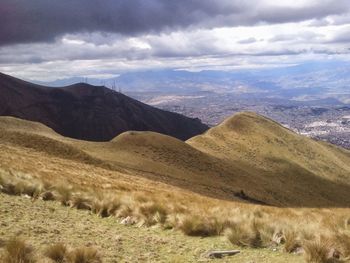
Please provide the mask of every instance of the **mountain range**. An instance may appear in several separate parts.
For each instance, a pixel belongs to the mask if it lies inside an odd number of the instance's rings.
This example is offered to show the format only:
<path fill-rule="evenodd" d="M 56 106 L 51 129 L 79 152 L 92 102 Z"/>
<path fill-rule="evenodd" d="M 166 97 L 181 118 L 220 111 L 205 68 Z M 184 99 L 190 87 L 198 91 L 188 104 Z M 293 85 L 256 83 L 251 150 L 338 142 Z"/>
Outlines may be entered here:
<path fill-rule="evenodd" d="M 175 137 L 184 140 L 201 133 L 209 128 L 198 119 L 193 119 L 174 113 L 158 109 L 142 103 L 117 92 L 102 86 L 94 86 L 84 83 L 79 83 L 64 87 L 53 88 L 34 84 L 0 73 L 0 115 L 5 116 L 12 116 L 28 120 L 41 122 L 62 135 L 79 139 L 95 141 L 108 141 L 121 133 L 129 130 L 148 131 L 154 131 Z"/>
<path fill-rule="evenodd" d="M 33 84 L 5 75 L 0 75 L 0 115 L 5 116 L 0 118 L 0 143 L 5 147 L 3 152 L 12 151 L 31 154 L 46 155 L 75 163 L 80 163 L 101 169 L 130 176 L 131 181 L 145 178 L 151 181 L 174 186 L 185 190 L 220 199 L 277 206 L 304 207 L 316 207 L 325 206 L 348 207 L 350 198 L 350 152 L 346 150 L 324 142 L 311 139 L 297 134 L 266 117 L 250 112 L 239 113 L 227 119 L 219 125 L 209 129 L 199 121 L 151 107 L 104 87 L 92 86 L 84 83 L 58 88 L 50 88 Z M 61 170 L 70 171 L 66 167 Z"/>
<path fill-rule="evenodd" d="M 148 93 L 155 92 L 178 94 L 208 93 L 217 94 L 233 93 L 237 96 L 252 96 L 260 98 L 278 98 L 289 99 L 299 101 L 306 101 L 324 99 L 333 99 L 338 100 L 334 103 L 350 103 L 350 94 L 348 88 L 350 84 L 350 63 L 346 61 L 324 61 L 320 62 L 306 62 L 295 65 L 288 65 L 272 68 L 263 68 L 231 70 L 226 71 L 220 70 L 206 70 L 195 72 L 183 70 L 174 70 L 170 69 L 123 73 L 113 78 L 104 79 L 76 77 L 46 82 L 34 81 L 37 83 L 52 86 L 70 85 L 79 82 L 84 81 L 94 85 L 104 85 L 125 92 L 144 92 Z"/>

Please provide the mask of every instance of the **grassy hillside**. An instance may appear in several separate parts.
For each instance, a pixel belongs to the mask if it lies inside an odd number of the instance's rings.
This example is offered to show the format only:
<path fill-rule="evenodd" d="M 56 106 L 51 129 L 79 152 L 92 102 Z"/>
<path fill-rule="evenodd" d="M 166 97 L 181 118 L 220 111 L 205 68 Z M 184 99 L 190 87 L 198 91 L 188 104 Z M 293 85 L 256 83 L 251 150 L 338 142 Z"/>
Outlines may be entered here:
<path fill-rule="evenodd" d="M 186 143 L 171 137 L 151 132 L 126 132 L 107 142 L 100 143 L 75 140 L 61 136 L 42 125 L 7 117 L 0 117 L 0 138 L 3 143 L 16 147 L 31 149 L 54 156 L 79 162 L 139 178 L 145 178 L 216 198 L 281 206 L 302 207 L 348 207 L 350 198 L 350 152 L 334 146 L 298 135 L 270 120 L 252 113 L 243 113 L 232 117 L 204 134 L 190 139 Z"/>
<path fill-rule="evenodd" d="M 270 120 L 251 113 L 244 113 L 235 116 L 203 135 L 193 138 L 186 143 L 171 137 L 151 132 L 128 132 L 120 135 L 111 141 L 102 143 L 81 141 L 63 137 L 43 125 L 8 117 L 0 117 L 0 191 L 8 194 L 1 194 L 1 220 L 0 231 L 5 241 L 15 235 L 20 234 L 36 247 L 40 254 L 50 242 L 62 241 L 73 248 L 90 243 L 89 236 L 93 236 L 99 251 L 106 257 L 106 262 L 113 262 L 112 258 L 127 261 L 144 260 L 166 262 L 171 259 L 177 262 L 202 260 L 202 253 L 213 248 L 222 249 L 240 248 L 244 253 L 233 257 L 232 262 L 252 261 L 261 262 L 300 262 L 305 257 L 309 262 L 318 256 L 334 259 L 338 257 L 344 260 L 350 256 L 349 184 L 345 181 L 349 175 L 349 152 L 330 145 L 299 136 Z M 120 232 L 126 238 L 119 249 L 113 250 L 113 238 Z M 132 226 L 120 226 L 122 220 L 127 220 Z M 74 229 L 67 225 L 71 220 L 76 222 Z M 299 253 L 305 256 L 290 255 L 281 252 Z M 47 224 L 38 222 L 44 217 L 48 220 Z M 60 232 L 52 233 L 53 224 Z M 83 211 L 70 210 L 66 206 Z M 41 225 L 38 231 L 33 227 Z M 192 236 L 207 237 L 201 239 Z"/>
<path fill-rule="evenodd" d="M 254 113 L 246 112 L 234 116 L 228 119 L 218 126 L 213 128 L 203 135 L 196 136 L 188 141 L 189 144 L 202 151 L 225 160 L 247 162 L 251 166 L 281 174 L 288 172 L 291 168 L 283 169 L 286 165 L 306 170 L 315 175 L 332 180 L 337 182 L 349 184 L 350 174 L 350 152 L 323 142 L 319 142 L 306 137 L 298 135 L 275 122 Z"/>
<path fill-rule="evenodd" d="M 8 196 L 0 193 L 0 228 L 1 240 L 6 240 L 18 235 L 36 249 L 36 257 L 41 258 L 44 263 L 43 255 L 47 248 L 57 243 L 62 243 L 71 248 L 87 247 L 97 249 L 104 263 L 121 262 L 187 262 L 210 261 L 202 255 L 214 249 L 230 249 L 235 248 L 224 237 L 212 237 L 208 238 L 188 237 L 177 231 L 169 230 L 165 231 L 158 227 L 154 228 L 142 228 L 135 226 L 124 226 L 113 218 L 100 218 L 85 211 L 68 209 L 54 202 L 44 202 L 40 200 L 33 202 L 29 198 Z M 302 260 L 301 255 L 286 254 L 280 251 L 273 251 L 269 249 L 256 250 L 247 248 L 242 250 L 242 252 L 234 257 L 213 261 L 217 262 L 250 262 L 273 263 L 296 263 Z M 0 263 L 3 249 L 0 244 Z"/>
<path fill-rule="evenodd" d="M 38 258 L 42 258 L 47 248 L 58 242 L 66 245 L 71 253 L 82 247 L 98 251 L 104 262 L 114 262 L 118 260 L 122 262 L 138 261 L 161 262 L 196 262 L 200 260 L 208 261 L 204 254 L 211 250 L 234 249 L 242 250 L 240 254 L 231 258 L 226 258 L 223 262 L 294 262 L 303 262 L 305 258 L 309 262 L 347 262 L 343 261 L 311 261 L 319 257 L 330 259 L 340 257 L 345 260 L 350 254 L 350 228 L 349 209 L 334 209 L 279 208 L 225 201 L 202 196 L 176 188 L 145 181 L 124 182 L 126 178 L 132 181 L 132 177 L 121 176 L 114 172 L 103 173 L 103 170 L 84 165 L 65 167 L 70 169 L 61 170 L 68 161 L 63 159 L 59 161 L 51 158 L 51 165 L 45 167 L 41 174 L 21 166 L 0 170 L 0 222 L 0 260 L 7 255 L 7 244 L 14 236 L 19 237 L 35 247 Z M 19 164 L 29 155 L 22 158 L 16 157 Z M 27 159 L 36 165 L 40 163 Z M 19 172 L 23 168 L 27 172 Z"/>
<path fill-rule="evenodd" d="M 203 152 L 227 162 L 239 164 L 240 167 L 245 167 L 250 174 L 254 176 L 254 182 L 264 185 L 266 190 L 278 200 L 284 200 L 292 205 L 301 206 L 317 206 L 317 203 L 307 201 L 314 198 L 320 198 L 321 203 L 331 205 L 327 200 L 331 199 L 336 203 L 347 206 L 341 199 L 349 200 L 347 194 L 350 176 L 350 152 L 346 150 L 296 134 L 273 121 L 253 113 L 246 113 L 236 114 L 218 126 L 211 129 L 205 134 L 190 139 L 187 143 Z M 247 189 L 252 191 L 254 196 L 261 195 L 252 189 Z M 295 201 L 287 200 L 290 196 L 294 196 Z"/>

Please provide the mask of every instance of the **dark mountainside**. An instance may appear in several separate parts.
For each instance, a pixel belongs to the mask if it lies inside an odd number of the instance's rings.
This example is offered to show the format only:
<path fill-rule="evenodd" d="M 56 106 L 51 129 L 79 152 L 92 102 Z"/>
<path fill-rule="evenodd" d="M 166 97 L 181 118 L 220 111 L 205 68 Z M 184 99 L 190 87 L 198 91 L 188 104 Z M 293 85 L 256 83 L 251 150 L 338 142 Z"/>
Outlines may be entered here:
<path fill-rule="evenodd" d="M 119 134 L 128 130 L 145 131 L 153 131 L 168 135 L 184 140 L 202 133 L 208 129 L 207 125 L 202 124 L 199 119 L 193 119 L 174 113 L 161 110 L 142 103 L 122 94 L 101 86 L 94 86 L 82 83 L 60 88 L 54 88 L 37 85 L 0 73 L 0 115 L 5 116 L 12 116 L 28 120 L 41 122 L 62 135 L 78 139 L 96 141 L 106 141 L 110 140 Z"/>

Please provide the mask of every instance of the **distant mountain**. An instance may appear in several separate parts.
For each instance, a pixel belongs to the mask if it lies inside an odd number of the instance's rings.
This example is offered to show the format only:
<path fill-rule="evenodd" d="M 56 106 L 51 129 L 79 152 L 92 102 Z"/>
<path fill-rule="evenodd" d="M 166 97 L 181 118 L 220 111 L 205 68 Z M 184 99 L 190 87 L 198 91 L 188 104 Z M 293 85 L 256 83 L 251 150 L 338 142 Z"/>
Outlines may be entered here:
<path fill-rule="evenodd" d="M 126 92 L 157 92 L 183 94 L 203 92 L 220 93 L 233 93 L 237 95 L 252 95 L 264 98 L 281 98 L 305 101 L 331 98 L 340 100 L 344 103 L 350 103 L 350 63 L 342 61 L 321 61 L 319 62 L 307 62 L 297 65 L 274 68 L 258 69 L 248 69 L 228 71 L 205 70 L 198 72 L 191 72 L 183 70 L 153 70 L 141 72 L 133 72 L 125 73 L 113 78 L 101 80 L 92 78 L 84 79 L 85 82 L 96 85 L 104 85 L 108 87 L 115 87 Z M 47 84 L 51 86 L 61 86 L 81 82 L 83 78 L 75 78 L 58 80 Z"/>
<path fill-rule="evenodd" d="M 199 119 L 192 119 L 178 114 L 165 111 L 152 107 L 130 98 L 122 94 L 101 86 L 94 86 L 84 83 L 80 83 L 65 87 L 53 88 L 37 85 L 0 73 L 0 115 L 5 116 L 12 116 L 28 120 L 40 122 L 46 125 L 62 135 L 74 138 L 95 141 L 106 141 L 110 140 L 119 134 L 128 130 L 145 131 L 153 131 L 161 133 L 185 140 L 195 135 L 202 133 L 208 129 L 207 125 L 202 124 Z"/>
<path fill-rule="evenodd" d="M 86 78 L 82 77 L 74 77 L 70 78 L 67 78 L 59 79 L 52 81 L 44 82 L 46 81 L 30 81 L 36 84 L 51 87 L 58 87 L 67 86 L 79 83 L 84 83 L 86 82 Z M 94 85 L 95 81 L 97 84 L 97 79 L 91 79 L 92 81 L 89 80 L 89 84 Z M 99 84 L 102 81 L 98 81 Z"/>

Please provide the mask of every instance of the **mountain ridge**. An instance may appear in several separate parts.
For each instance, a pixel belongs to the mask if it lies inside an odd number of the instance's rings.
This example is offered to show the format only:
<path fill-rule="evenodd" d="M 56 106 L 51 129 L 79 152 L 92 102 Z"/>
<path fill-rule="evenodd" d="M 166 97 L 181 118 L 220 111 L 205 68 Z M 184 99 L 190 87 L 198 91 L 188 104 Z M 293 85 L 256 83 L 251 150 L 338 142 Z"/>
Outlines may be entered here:
<path fill-rule="evenodd" d="M 153 132 L 141 132 L 129 131 L 121 134 L 108 142 L 89 142 L 63 137 L 42 125 L 8 117 L 0 117 L 0 131 L 5 132 L 5 136 L 0 136 L 0 144 L 10 145 L 31 151 L 50 151 L 49 147 L 59 145 L 60 150 L 52 151 L 52 156 L 84 163 L 112 171 L 117 171 L 132 177 L 131 182 L 137 178 L 141 178 L 181 188 L 193 192 L 223 200 L 232 200 L 284 207 L 348 207 L 350 198 L 349 168 L 350 152 L 339 148 L 298 135 L 271 120 L 253 113 L 241 113 L 230 118 L 221 125 L 211 129 L 202 135 L 196 136 L 185 142 L 169 136 Z M 21 138 L 21 134 L 33 134 L 40 145 L 40 135 L 47 146 L 44 150 L 33 144 L 29 144 Z M 10 142 L 6 134 L 17 131 Z M 266 147 L 266 151 L 259 149 Z"/>
<path fill-rule="evenodd" d="M 4 74 L 0 74 L 0 91 L 2 95 L 0 99 L 0 115 L 5 116 L 12 116 L 43 123 L 57 132 L 65 136 L 80 139 L 96 141 L 107 141 L 113 138 L 117 135 L 128 130 L 149 130 L 170 135 L 180 139 L 185 140 L 208 129 L 206 125 L 201 123 L 199 119 L 192 119 L 179 114 L 161 110 L 137 101 L 122 94 L 101 86 L 94 86 L 84 83 L 80 83 L 65 87 L 55 88 L 50 88 L 23 81 Z"/>

